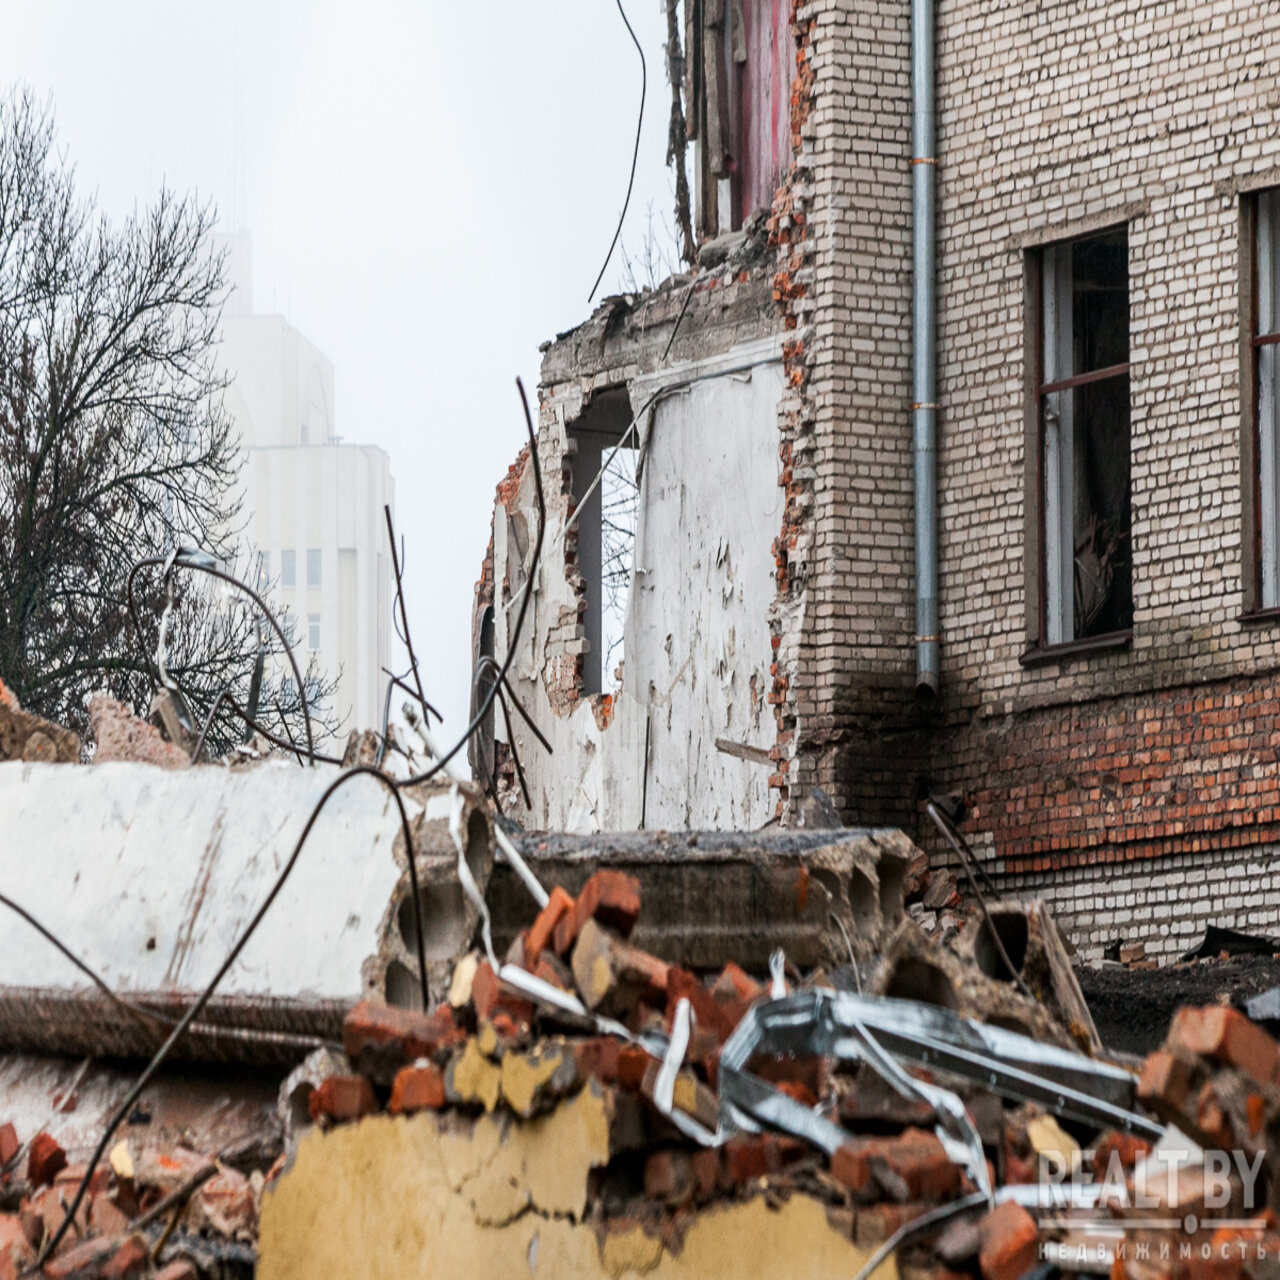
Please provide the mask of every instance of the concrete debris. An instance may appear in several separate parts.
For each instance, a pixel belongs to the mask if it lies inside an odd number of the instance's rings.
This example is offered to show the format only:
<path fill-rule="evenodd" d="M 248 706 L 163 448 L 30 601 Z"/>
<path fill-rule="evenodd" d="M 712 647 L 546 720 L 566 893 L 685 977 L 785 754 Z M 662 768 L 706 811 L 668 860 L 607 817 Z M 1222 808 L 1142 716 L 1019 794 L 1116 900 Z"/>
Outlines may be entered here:
<path fill-rule="evenodd" d="M 79 736 L 70 730 L 22 710 L 6 688 L 4 692 L 8 698 L 0 698 L 0 761 L 20 761 L 50 763 L 76 763 L 80 760 L 81 746 Z"/>
<path fill-rule="evenodd" d="M 104 693 L 96 693 L 89 698 L 88 710 L 95 749 L 93 759 L 95 763 L 128 762 L 151 765 L 174 770 L 191 768 L 190 750 L 165 738 L 155 724 L 139 719 L 124 705 Z"/>

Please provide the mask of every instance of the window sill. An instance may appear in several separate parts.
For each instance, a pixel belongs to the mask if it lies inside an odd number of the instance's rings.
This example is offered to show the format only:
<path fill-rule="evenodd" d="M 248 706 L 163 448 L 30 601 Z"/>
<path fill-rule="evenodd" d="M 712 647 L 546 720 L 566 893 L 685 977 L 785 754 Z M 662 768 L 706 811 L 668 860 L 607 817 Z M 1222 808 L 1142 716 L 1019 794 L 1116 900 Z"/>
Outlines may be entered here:
<path fill-rule="evenodd" d="M 1280 622 L 1280 607 L 1268 607 L 1245 613 L 1239 616 L 1237 620 L 1241 626 L 1261 626 Z"/>
<path fill-rule="evenodd" d="M 1124 630 L 1054 645 L 1029 649 L 1020 656 L 1019 661 L 1023 667 L 1031 668 L 1054 664 L 1093 653 L 1130 649 L 1134 633 L 1131 628 Z"/>

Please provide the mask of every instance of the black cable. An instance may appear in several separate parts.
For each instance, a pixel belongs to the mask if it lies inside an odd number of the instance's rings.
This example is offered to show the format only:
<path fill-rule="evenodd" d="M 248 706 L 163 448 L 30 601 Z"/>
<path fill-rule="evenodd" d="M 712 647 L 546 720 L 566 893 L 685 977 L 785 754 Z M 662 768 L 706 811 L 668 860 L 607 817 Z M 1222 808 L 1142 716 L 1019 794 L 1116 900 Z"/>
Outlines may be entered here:
<path fill-rule="evenodd" d="M 493 682 L 463 735 L 451 749 L 424 772 L 398 782 L 401 787 L 415 785 L 429 780 L 444 769 L 450 760 L 463 748 L 486 717 L 496 696 L 499 685 L 504 681 L 516 655 L 520 636 L 532 596 L 532 590 L 525 590 L 507 647 L 507 652 L 499 672 L 499 678 Z M 536 433 L 528 403 L 521 379 L 517 378 L 516 383 L 523 407 L 534 475 L 539 513 L 538 527 L 530 571 L 530 582 L 536 574 L 540 563 L 546 523 L 546 509 Z"/>
<path fill-rule="evenodd" d="M 593 300 L 619 239 L 632 193 L 640 146 L 647 82 L 647 67 L 642 47 L 627 17 L 620 0 L 616 0 L 618 10 L 640 57 L 642 72 L 642 84 L 639 115 L 637 122 L 635 143 L 626 195 L 615 233 L 608 252 L 589 295 L 589 303 Z"/>
<path fill-rule="evenodd" d="M 239 579 L 213 566 L 201 564 L 182 557 L 184 553 L 180 551 L 172 557 L 150 557 L 139 561 L 132 567 L 127 582 L 127 601 L 129 612 L 150 671 L 151 657 L 142 642 L 142 633 L 134 602 L 134 582 L 137 574 L 144 568 L 169 564 L 169 571 L 181 567 L 203 573 L 232 585 L 246 594 L 254 601 L 277 635 L 293 669 L 305 724 L 309 760 L 313 765 L 316 759 L 310 715 L 303 680 L 292 650 L 281 627 L 261 596 Z"/>
<path fill-rule="evenodd" d="M 551 744 L 530 716 L 515 694 L 511 687 L 509 679 L 501 677 L 505 692 L 530 729 L 549 754 L 554 754 Z M 477 675 L 491 667 L 496 672 L 500 671 L 499 665 L 491 655 L 486 654 L 481 657 L 477 664 Z"/>
<path fill-rule="evenodd" d="M 230 690 L 228 686 L 220 691 L 207 715 L 191 752 L 190 760 L 193 765 L 198 761 L 206 739 L 217 713 L 224 701 L 230 698 Z"/>
<path fill-rule="evenodd" d="M 111 989 L 104 979 L 33 915 L 14 900 L 0 892 L 0 904 L 11 910 L 42 936 L 79 970 L 115 1005 L 134 1018 L 163 1025 L 173 1025 L 176 1020 L 153 1012 L 124 998 Z"/>
<path fill-rule="evenodd" d="M 181 1037 L 200 1014 L 260 924 L 292 872 L 314 825 L 331 796 L 351 778 L 367 773 L 389 789 L 396 803 L 406 841 L 406 851 L 412 885 L 421 983 L 424 1009 L 429 1007 L 421 913 L 421 902 L 410 826 L 404 803 L 394 782 L 372 766 L 358 765 L 341 774 L 328 785 L 314 807 L 288 859 L 263 902 L 213 977 L 195 1002 L 177 1023 L 113 1115 L 97 1145 L 62 1222 L 41 1251 L 34 1265 L 23 1272 L 24 1276 L 36 1274 L 65 1237 L 84 1199 L 92 1176 L 116 1131 L 131 1112 L 135 1103 Z"/>
<path fill-rule="evenodd" d="M 987 904 L 974 876 L 969 859 L 961 843 L 948 828 L 950 823 L 944 823 L 940 811 L 931 800 L 926 806 L 926 811 L 958 855 L 972 891 L 977 899 L 987 931 L 998 953 L 1014 981 L 1028 998 L 1034 1001 L 1036 998 L 1010 957 L 990 915 Z"/>

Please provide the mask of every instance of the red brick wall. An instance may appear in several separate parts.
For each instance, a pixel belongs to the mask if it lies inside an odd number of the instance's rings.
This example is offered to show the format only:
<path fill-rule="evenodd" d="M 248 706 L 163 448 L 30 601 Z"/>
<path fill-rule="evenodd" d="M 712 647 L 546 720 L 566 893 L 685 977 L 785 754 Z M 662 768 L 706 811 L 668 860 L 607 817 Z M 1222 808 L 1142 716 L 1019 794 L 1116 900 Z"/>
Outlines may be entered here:
<path fill-rule="evenodd" d="M 963 828 L 1006 872 L 1028 872 L 1156 858 L 1167 855 L 1250 848 L 1280 841 L 1280 672 L 1268 671 L 1256 677 L 1234 677 L 1192 686 L 1121 695 L 1027 711 L 936 738 L 931 752 L 937 767 L 931 782 L 936 791 L 964 793 L 971 809 Z"/>

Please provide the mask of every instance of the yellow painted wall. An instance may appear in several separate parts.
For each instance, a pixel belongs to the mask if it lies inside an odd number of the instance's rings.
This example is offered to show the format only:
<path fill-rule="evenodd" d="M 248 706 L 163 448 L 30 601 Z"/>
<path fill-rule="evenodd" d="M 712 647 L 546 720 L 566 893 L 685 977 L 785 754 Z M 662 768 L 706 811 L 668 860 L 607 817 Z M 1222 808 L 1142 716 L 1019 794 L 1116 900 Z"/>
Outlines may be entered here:
<path fill-rule="evenodd" d="M 382 1116 L 303 1138 L 294 1164 L 264 1198 L 260 1235 L 259 1280 L 313 1280 L 317 1276 L 470 1280 L 573 1280 L 577 1277 L 667 1280 L 852 1280 L 866 1256 L 829 1226 L 823 1205 L 797 1194 L 779 1210 L 769 1208 L 762 1197 L 708 1209 L 693 1220 L 675 1253 L 636 1226 L 618 1225 L 605 1235 L 583 1222 L 589 1169 L 609 1160 L 610 1099 L 589 1088 L 550 1115 L 525 1123 L 488 1115 L 473 1123 L 423 1113 L 410 1118 Z M 892 1280 L 892 1266 L 878 1273 Z"/>

